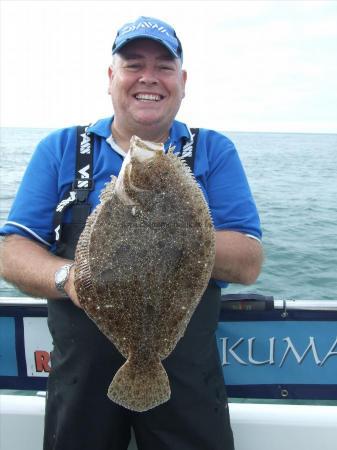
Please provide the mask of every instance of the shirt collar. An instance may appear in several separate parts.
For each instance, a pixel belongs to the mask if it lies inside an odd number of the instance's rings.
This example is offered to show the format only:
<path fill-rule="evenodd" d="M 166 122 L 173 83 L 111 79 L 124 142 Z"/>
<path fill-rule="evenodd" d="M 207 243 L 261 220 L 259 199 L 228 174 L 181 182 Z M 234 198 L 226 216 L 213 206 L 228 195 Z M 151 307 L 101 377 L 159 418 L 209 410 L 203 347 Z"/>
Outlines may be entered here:
<path fill-rule="evenodd" d="M 170 139 L 172 144 L 177 143 L 180 141 L 191 141 L 192 139 L 191 131 L 187 125 L 181 122 L 175 120 L 172 125 L 170 132 Z"/>
<path fill-rule="evenodd" d="M 87 132 L 93 133 L 97 135 L 106 139 L 111 135 L 111 125 L 114 117 L 110 117 L 108 118 L 101 119 L 96 122 L 88 127 Z"/>
<path fill-rule="evenodd" d="M 175 120 L 172 125 L 170 132 L 170 136 L 167 142 L 167 145 L 181 145 L 182 141 L 191 141 L 192 138 L 190 129 L 187 125 L 181 122 Z M 113 119 L 113 115 L 112 117 L 101 119 L 89 126 L 87 131 L 95 134 L 106 139 L 111 136 L 111 126 Z"/>
<path fill-rule="evenodd" d="M 114 151 L 124 158 L 126 156 L 126 152 L 121 148 L 120 148 L 114 140 L 112 136 L 112 134 L 110 134 L 110 135 L 106 140 L 106 141 L 111 147 Z"/>

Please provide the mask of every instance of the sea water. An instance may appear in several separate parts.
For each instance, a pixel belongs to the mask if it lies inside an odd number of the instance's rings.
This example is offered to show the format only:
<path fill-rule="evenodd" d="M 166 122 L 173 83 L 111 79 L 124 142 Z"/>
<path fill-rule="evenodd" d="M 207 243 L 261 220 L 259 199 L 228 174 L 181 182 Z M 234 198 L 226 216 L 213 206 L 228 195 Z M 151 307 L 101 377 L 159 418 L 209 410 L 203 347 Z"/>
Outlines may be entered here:
<path fill-rule="evenodd" d="M 251 292 L 273 296 L 277 299 L 315 299 L 328 300 L 337 299 L 337 134 L 327 134 L 224 132 L 234 142 L 244 166 L 259 211 L 262 224 L 265 259 L 261 275 L 255 284 L 247 287 L 233 284 L 226 289 L 226 293 L 236 293 Z M 2 128 L 0 143 L 0 226 L 4 223 L 26 166 L 37 143 L 52 130 L 45 129 Z M 20 293 L 0 279 L 0 296 L 16 296 Z"/>

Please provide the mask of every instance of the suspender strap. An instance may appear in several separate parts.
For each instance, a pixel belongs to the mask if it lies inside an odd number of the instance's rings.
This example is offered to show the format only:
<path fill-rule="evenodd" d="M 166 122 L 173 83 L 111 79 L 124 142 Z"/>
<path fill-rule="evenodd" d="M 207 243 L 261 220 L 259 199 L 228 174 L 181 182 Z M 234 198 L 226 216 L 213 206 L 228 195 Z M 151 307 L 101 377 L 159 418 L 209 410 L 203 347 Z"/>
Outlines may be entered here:
<path fill-rule="evenodd" d="M 93 175 L 93 136 L 86 132 L 88 127 L 78 126 L 76 133 L 76 159 L 75 178 L 70 189 L 65 194 L 61 202 L 57 205 L 54 217 L 54 228 L 56 244 L 58 244 L 61 238 L 61 233 L 64 214 L 69 207 L 73 206 L 72 215 L 72 223 L 84 223 L 89 215 L 91 207 L 87 200 L 90 192 L 94 188 Z"/>
<path fill-rule="evenodd" d="M 199 131 L 199 128 L 191 128 L 190 130 L 192 139 L 186 142 L 185 143 L 182 148 L 181 151 L 180 155 L 185 161 L 190 168 L 193 173 L 194 171 L 194 164 L 196 149 Z"/>
<path fill-rule="evenodd" d="M 77 195 L 77 200 L 81 202 L 87 200 L 89 194 L 93 187 L 93 181 L 92 177 L 93 171 L 93 137 L 88 133 L 86 131 L 88 127 L 77 127 L 76 156 L 76 164 L 75 179 L 72 185 L 72 189 L 76 191 Z"/>

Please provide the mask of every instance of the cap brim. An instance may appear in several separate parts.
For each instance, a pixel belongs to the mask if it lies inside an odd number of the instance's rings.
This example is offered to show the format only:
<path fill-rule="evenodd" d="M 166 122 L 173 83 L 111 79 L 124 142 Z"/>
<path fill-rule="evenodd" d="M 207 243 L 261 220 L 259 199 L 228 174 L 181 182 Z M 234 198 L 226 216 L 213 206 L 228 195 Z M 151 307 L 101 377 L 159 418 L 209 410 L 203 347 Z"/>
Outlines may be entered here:
<path fill-rule="evenodd" d="M 114 47 L 112 51 L 112 54 L 118 53 L 119 51 L 129 43 L 136 40 L 141 39 L 147 39 L 155 41 L 159 43 L 165 47 L 175 58 L 180 58 L 176 51 L 175 51 L 164 41 L 158 38 L 152 37 L 154 36 L 144 35 L 136 35 L 138 36 L 131 37 L 126 39 L 122 42 Z"/>

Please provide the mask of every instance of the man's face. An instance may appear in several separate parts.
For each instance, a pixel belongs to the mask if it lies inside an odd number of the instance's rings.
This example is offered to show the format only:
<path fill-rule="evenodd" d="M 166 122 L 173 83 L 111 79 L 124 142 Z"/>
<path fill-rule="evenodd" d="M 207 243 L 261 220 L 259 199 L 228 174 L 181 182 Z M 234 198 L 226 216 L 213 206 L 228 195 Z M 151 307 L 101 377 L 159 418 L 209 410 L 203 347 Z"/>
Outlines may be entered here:
<path fill-rule="evenodd" d="M 148 129 L 169 130 L 172 122 L 178 111 L 185 92 L 186 72 L 182 70 L 180 60 L 174 58 L 164 46 L 152 40 L 146 39 L 140 39 L 129 43 L 115 56 L 113 65 L 109 69 L 109 93 L 112 98 L 116 124 L 122 123 L 127 124 L 127 128 L 136 130 L 141 128 Z"/>

